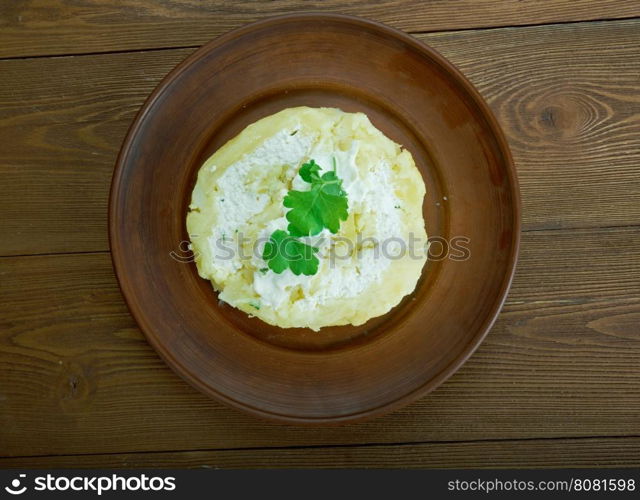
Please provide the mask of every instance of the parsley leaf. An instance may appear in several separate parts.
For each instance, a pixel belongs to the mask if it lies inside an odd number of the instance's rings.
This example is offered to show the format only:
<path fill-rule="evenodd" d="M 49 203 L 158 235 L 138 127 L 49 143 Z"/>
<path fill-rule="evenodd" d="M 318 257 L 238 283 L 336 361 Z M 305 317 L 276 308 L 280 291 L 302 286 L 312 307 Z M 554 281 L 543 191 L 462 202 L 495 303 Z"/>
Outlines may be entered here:
<path fill-rule="evenodd" d="M 317 273 L 319 261 L 315 254 L 318 250 L 318 248 L 305 244 L 281 230 L 276 230 L 271 235 L 269 240 L 265 245 L 263 251 L 263 258 L 267 263 L 269 268 L 276 273 L 280 274 L 288 268 L 296 275 L 313 275 Z"/>
<path fill-rule="evenodd" d="M 282 204 L 290 209 L 286 215 L 289 222 L 288 231 L 277 230 L 272 233 L 263 250 L 263 259 L 267 262 L 268 268 L 280 275 L 288 268 L 296 275 L 314 275 L 318 272 L 319 261 L 315 254 L 319 249 L 301 242 L 297 237 L 318 235 L 325 227 L 335 234 L 340 229 L 340 221 L 345 221 L 348 216 L 348 205 L 347 194 L 342 188 L 342 180 L 335 174 L 335 157 L 333 170 L 320 175 L 321 168 L 313 159 L 302 165 L 299 171 L 300 178 L 311 185 L 310 191 L 289 191 Z M 264 273 L 267 268 L 259 270 Z"/>
<path fill-rule="evenodd" d="M 311 189 L 307 191 L 289 191 L 283 202 L 284 206 L 291 209 L 287 212 L 286 217 L 289 222 L 288 231 L 291 236 L 311 236 L 316 235 L 326 228 L 335 234 L 340 229 L 340 221 L 345 221 L 348 216 L 348 205 L 347 194 L 342 188 L 342 180 L 337 176 L 335 171 L 329 171 L 320 176 L 320 167 L 313 159 L 301 166 L 299 174 L 304 181 L 311 184 Z"/>
<path fill-rule="evenodd" d="M 299 175 L 304 181 L 308 183 L 312 183 L 314 179 L 319 179 L 319 172 L 321 168 L 315 161 L 316 160 L 311 159 L 308 163 L 304 163 L 301 167 L 299 171 Z"/>

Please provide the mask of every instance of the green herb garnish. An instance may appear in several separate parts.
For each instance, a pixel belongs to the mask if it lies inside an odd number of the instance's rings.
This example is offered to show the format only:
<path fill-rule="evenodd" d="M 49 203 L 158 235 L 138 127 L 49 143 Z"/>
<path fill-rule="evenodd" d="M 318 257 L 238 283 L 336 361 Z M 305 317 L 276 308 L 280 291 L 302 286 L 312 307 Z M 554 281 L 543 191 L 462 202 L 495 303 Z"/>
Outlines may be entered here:
<path fill-rule="evenodd" d="M 307 191 L 289 191 L 283 202 L 284 206 L 291 209 L 287 212 L 286 217 L 289 222 L 288 231 L 291 236 L 311 236 L 316 235 L 326 228 L 333 233 L 337 233 L 340 227 L 340 221 L 345 221 L 348 216 L 348 205 L 347 194 L 342 188 L 342 180 L 337 176 L 335 171 L 329 171 L 320 176 L 320 167 L 313 159 L 307 163 L 303 164 L 299 172 L 300 177 L 306 182 L 311 184 L 311 189 Z"/>
<path fill-rule="evenodd" d="M 336 175 L 335 157 L 333 163 L 333 170 L 320 175 L 320 166 L 312 159 L 300 167 L 299 174 L 304 181 L 311 184 L 310 191 L 289 191 L 283 202 L 284 207 L 290 208 L 286 216 L 289 222 L 288 231 L 277 230 L 272 233 L 263 250 L 263 259 L 267 262 L 268 268 L 278 274 L 282 273 L 288 268 L 296 275 L 316 275 L 320 261 L 315 255 L 319 248 L 305 244 L 296 238 L 316 235 L 326 228 L 334 234 L 338 232 L 341 222 L 348 218 L 348 205 L 347 194 L 342 188 L 342 180 Z"/>
<path fill-rule="evenodd" d="M 308 245 L 289 235 L 286 231 L 281 230 L 277 230 L 272 233 L 269 241 L 265 245 L 263 252 L 263 257 L 268 263 L 269 268 L 278 274 L 282 273 L 288 268 L 296 275 L 315 275 L 318 269 L 319 261 L 315 254 L 318 250 L 318 248 Z"/>

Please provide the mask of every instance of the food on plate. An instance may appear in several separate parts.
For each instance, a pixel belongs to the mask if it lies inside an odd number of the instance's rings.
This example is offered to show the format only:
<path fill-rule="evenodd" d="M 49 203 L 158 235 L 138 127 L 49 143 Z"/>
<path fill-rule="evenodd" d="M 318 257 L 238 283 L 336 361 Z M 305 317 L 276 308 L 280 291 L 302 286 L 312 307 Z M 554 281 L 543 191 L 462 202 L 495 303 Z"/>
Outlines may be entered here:
<path fill-rule="evenodd" d="M 296 107 L 287 109 L 253 123 L 213 154 L 200 168 L 187 215 L 187 228 L 199 276 L 212 282 L 221 300 L 270 324 L 282 327 L 305 327 L 317 330 L 326 326 L 362 324 L 372 318 L 385 314 L 414 290 L 427 258 L 427 239 L 422 212 L 425 185 L 410 153 L 374 127 L 365 114 L 344 112 L 335 108 Z"/>

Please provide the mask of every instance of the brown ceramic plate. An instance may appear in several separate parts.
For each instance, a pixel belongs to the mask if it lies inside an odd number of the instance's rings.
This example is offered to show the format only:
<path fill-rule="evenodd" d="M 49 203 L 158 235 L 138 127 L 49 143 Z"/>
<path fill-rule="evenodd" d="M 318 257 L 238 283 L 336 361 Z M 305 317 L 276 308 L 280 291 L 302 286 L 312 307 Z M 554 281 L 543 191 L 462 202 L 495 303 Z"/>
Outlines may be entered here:
<path fill-rule="evenodd" d="M 370 21 L 337 15 L 298 15 L 273 18 L 243 27 L 203 46 L 172 71 L 151 95 L 134 122 L 123 145 L 114 174 L 110 203 L 110 237 L 114 266 L 128 306 L 149 341 L 174 370 L 205 394 L 257 416 L 293 423 L 334 423 L 363 419 L 391 411 L 431 391 L 461 366 L 483 339 L 493 323 L 506 296 L 514 269 L 519 243 L 519 196 L 515 172 L 505 138 L 489 109 L 473 86 L 444 58 L 409 35 Z M 450 242 L 456 236 L 468 238 L 469 259 L 459 261 L 460 252 L 429 261 L 414 293 L 385 316 L 358 327 L 325 328 L 318 333 L 303 329 L 278 329 L 220 303 L 209 283 L 199 278 L 182 242 L 187 240 L 185 217 L 197 171 L 205 159 L 247 125 L 284 108 L 303 105 L 337 107 L 366 113 L 376 127 L 411 151 L 428 187 L 424 210 L 428 235 Z"/>

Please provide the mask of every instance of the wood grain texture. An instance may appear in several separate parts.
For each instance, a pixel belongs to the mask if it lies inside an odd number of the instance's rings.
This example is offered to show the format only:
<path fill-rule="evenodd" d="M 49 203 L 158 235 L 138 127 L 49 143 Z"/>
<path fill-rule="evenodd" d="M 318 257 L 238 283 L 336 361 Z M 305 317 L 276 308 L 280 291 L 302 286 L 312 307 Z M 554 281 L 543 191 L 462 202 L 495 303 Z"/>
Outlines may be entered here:
<path fill-rule="evenodd" d="M 637 169 L 640 151 L 640 52 L 635 49 L 640 43 L 640 21 L 626 23 L 598 23 L 547 28 L 489 30 L 476 33 L 470 38 L 444 33 L 421 38 L 450 58 L 478 88 L 490 104 L 507 135 L 521 178 L 525 229 L 535 229 L 640 223 L 640 173 Z"/>
<path fill-rule="evenodd" d="M 419 36 L 459 66 L 489 101 L 509 139 L 519 173 L 523 202 L 524 230 L 640 224 L 640 206 L 636 201 L 640 195 L 640 93 L 637 75 L 640 71 L 640 21 L 613 22 L 435 34 Z M 7 76 L 0 81 L 0 173 L 5 181 L 0 187 L 0 209 L 5 215 L 0 221 L 0 256 L 60 252 L 100 251 L 108 249 L 106 225 L 109 182 L 117 152 L 135 112 L 160 79 L 193 49 L 150 52 L 27 60 L 0 61 L 0 73 Z"/>
<path fill-rule="evenodd" d="M 432 443 L 401 445 L 351 446 L 275 449 L 203 450 L 195 451 L 136 453 L 96 455 L 0 458 L 0 468 L 162 468 L 211 468 L 215 469 L 306 468 L 378 468 L 393 467 L 414 469 L 435 468 L 549 468 L 598 467 L 640 467 L 640 438 L 636 437 L 620 438 L 599 438 Z"/>
<path fill-rule="evenodd" d="M 123 1 L 69 0 L 21 0 L 5 2 L 0 6 L 0 57 L 16 57 L 76 53 L 134 50 L 164 47 L 179 47 L 200 45 L 213 37 L 239 26 L 268 16 L 308 11 L 342 13 L 372 18 L 406 31 L 423 31 L 446 30 L 601 19 L 625 18 L 640 15 L 640 5 L 634 0 L 548 0 L 544 2 L 509 0 L 461 0 L 445 2 L 436 0 L 385 0 L 372 2 L 365 0 L 346 2 L 331 0 L 321 2 L 284 0 L 274 1 L 172 0 L 127 0 Z"/>
<path fill-rule="evenodd" d="M 107 253 L 0 258 L 0 400 L 0 449 L 5 456 L 129 452 L 225 448 L 508 439 L 637 435 L 640 408 L 640 227 L 624 228 L 538 231 L 524 234 L 520 264 L 508 302 L 486 341 L 458 373 L 430 396 L 391 415 L 367 423 L 331 428 L 296 428 L 262 422 L 216 404 L 181 381 L 159 359 L 137 329 L 120 298 Z"/>
<path fill-rule="evenodd" d="M 182 50 L 150 54 L 150 60 L 143 54 L 124 54 L 111 56 L 50 58 L 25 61 L 0 61 L 0 72 L 5 76 L 0 83 L 0 133 L 4 139 L 0 142 L 0 174 L 4 181 L 0 186 L 0 209 L 5 216 L 0 220 L 0 232 L 3 236 L 0 254 L 14 254 L 108 250 L 107 219 L 107 201 L 113 168 L 121 143 L 136 112 L 146 97 L 165 74 L 191 51 Z"/>
<path fill-rule="evenodd" d="M 400 466 L 405 467 L 640 466 L 640 364 L 640 228 L 640 167 L 639 21 L 619 21 L 417 35 L 459 66 L 491 104 L 511 143 L 522 184 L 525 230 L 539 230 L 524 236 L 519 269 L 505 309 L 486 341 L 463 369 L 435 393 L 403 410 L 371 423 L 317 430 L 267 424 L 222 407 L 193 390 L 168 370 L 145 341 L 125 308 L 110 265 L 106 235 L 107 194 L 115 156 L 138 107 L 163 76 L 194 49 L 0 61 L 0 212 L 0 256 L 57 252 L 96 252 L 91 254 L 0 258 L 0 456 L 0 467 L 354 467 Z M 423 32 L 639 16 L 640 5 L 636 0 L 456 1 L 305 2 L 152 0 L 101 1 L 87 0 L 23 0 L 0 4 L 0 58 L 197 46 L 230 29 L 267 15 L 320 9 L 367 16 L 407 31 Z M 84 456 L 15 456 L 92 453 Z M 223 448 L 278 447 L 274 449 L 227 449 Z"/>

